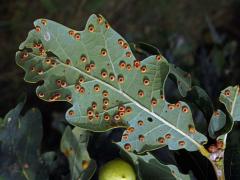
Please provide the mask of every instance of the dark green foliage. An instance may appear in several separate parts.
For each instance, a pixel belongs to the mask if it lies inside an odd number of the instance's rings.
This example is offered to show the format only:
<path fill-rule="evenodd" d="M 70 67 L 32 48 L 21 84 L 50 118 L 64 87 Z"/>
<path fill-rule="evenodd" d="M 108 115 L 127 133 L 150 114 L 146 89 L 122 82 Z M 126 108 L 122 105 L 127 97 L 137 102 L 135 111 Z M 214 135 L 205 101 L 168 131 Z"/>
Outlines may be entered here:
<path fill-rule="evenodd" d="M 39 160 L 40 150 L 40 146 L 42 138 L 42 123 L 41 114 L 38 109 L 34 108 L 26 112 L 24 116 L 20 114 L 24 105 L 24 102 L 20 103 L 12 110 L 1 120 L 0 141 L 0 176 L 6 179 L 24 179 L 28 180 L 37 179 L 49 179 L 46 171 L 43 167 Z"/>

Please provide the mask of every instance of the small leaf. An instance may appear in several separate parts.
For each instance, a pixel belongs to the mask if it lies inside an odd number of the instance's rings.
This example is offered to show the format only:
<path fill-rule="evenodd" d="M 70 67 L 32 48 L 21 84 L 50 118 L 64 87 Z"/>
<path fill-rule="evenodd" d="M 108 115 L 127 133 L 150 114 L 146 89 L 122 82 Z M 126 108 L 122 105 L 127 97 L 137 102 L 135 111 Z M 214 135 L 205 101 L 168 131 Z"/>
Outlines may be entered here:
<path fill-rule="evenodd" d="M 210 121 L 208 130 L 210 137 L 214 139 L 223 140 L 225 135 L 225 134 L 229 133 L 232 128 L 233 124 L 233 123 L 232 119 L 228 113 L 225 114 L 223 111 L 219 110 L 218 110 L 213 113 L 213 114 Z"/>
<path fill-rule="evenodd" d="M 228 87 L 222 91 L 221 92 L 220 96 L 220 100 L 225 106 L 228 112 L 229 112 L 233 119 L 233 121 L 240 121 L 240 112 L 239 108 L 240 106 L 240 92 L 238 84 L 237 86 L 232 86 Z"/>
<path fill-rule="evenodd" d="M 61 150 L 68 159 L 69 163 L 70 173 L 71 171 L 71 179 L 73 180 L 77 179 L 81 180 L 90 179 L 93 175 L 96 169 L 96 162 L 93 160 L 91 160 L 87 151 L 87 147 L 88 137 L 87 132 L 77 127 L 72 130 L 69 126 L 65 129 L 61 142 Z"/>

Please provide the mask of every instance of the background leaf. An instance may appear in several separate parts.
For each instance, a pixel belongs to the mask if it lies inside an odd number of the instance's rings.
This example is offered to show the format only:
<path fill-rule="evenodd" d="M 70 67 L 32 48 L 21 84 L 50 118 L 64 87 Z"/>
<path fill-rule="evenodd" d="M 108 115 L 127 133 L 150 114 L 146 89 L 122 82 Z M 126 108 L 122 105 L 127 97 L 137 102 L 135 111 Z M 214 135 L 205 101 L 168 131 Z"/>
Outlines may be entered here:
<path fill-rule="evenodd" d="M 87 147 L 88 140 L 88 136 L 87 132 L 77 127 L 72 130 L 69 126 L 65 129 L 61 142 L 61 150 L 68 159 L 69 163 L 69 166 L 71 174 L 71 178 L 72 180 L 79 179 L 83 180 L 87 179 L 91 179 L 96 169 L 96 162 L 93 160 L 91 160 L 88 154 Z"/>
<path fill-rule="evenodd" d="M 42 138 L 42 125 L 41 114 L 39 110 L 35 108 L 33 108 L 27 112 L 23 117 L 20 114 L 24 105 L 24 102 L 20 103 L 13 109 L 7 114 L 3 120 L 3 125 L 0 130 L 0 161 L 1 159 L 0 168 L 0 175 L 6 179 L 40 179 L 48 179 L 48 176 L 45 170 L 39 160 L 39 150 Z"/>
<path fill-rule="evenodd" d="M 233 119 L 233 121 L 240 121 L 240 113 L 239 109 L 240 103 L 240 99 L 239 86 L 237 85 L 233 87 L 233 86 L 228 87 L 221 92 L 220 96 L 220 100 L 225 106 L 228 111 L 231 115 Z"/>

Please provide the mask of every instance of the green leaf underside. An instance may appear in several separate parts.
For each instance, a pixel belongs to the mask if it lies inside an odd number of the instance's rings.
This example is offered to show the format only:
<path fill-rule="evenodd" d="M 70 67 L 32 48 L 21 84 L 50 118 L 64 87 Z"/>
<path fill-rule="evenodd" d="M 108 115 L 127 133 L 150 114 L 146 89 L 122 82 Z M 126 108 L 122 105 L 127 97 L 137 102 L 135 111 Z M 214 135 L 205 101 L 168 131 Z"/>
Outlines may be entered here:
<path fill-rule="evenodd" d="M 140 152 L 157 148 L 164 144 L 168 145 L 170 149 L 177 149 L 184 148 L 190 151 L 196 151 L 200 144 L 207 141 L 206 137 L 195 130 L 191 112 L 189 107 L 186 103 L 182 102 L 175 104 L 170 104 L 164 100 L 164 84 L 169 73 L 169 65 L 165 58 L 160 55 L 150 56 L 142 61 L 140 67 L 134 57 L 126 41 L 108 25 L 104 18 L 100 16 L 92 15 L 87 22 L 85 30 L 81 31 L 72 30 L 55 22 L 48 20 L 36 20 L 33 24 L 41 30 L 38 32 L 34 30 L 30 31 L 26 41 L 21 44 L 16 56 L 17 63 L 26 71 L 25 80 L 31 82 L 37 82 L 44 79 L 44 84 L 37 88 L 37 93 L 39 97 L 47 101 L 64 101 L 68 100 L 73 106 L 66 112 L 66 119 L 72 124 L 76 126 L 94 131 L 105 131 L 117 127 L 131 127 L 123 133 L 127 140 L 123 139 L 119 144 L 125 147 L 130 145 L 130 149 Z M 90 66 L 93 67 L 89 73 L 85 68 Z M 121 68 L 120 65 L 122 61 L 127 67 Z M 119 107 L 124 107 L 124 113 L 120 112 Z M 82 62 L 82 56 L 86 56 L 86 62 Z M 140 142 L 139 136 L 144 136 L 144 140 Z M 107 77 L 102 77 L 102 72 L 106 72 Z M 84 89 L 84 92 L 79 92 L 79 86 Z M 139 95 L 141 91 L 144 93 L 143 98 Z M 69 35 L 70 30 L 76 35 Z M 91 105 L 96 102 L 96 109 Z M 85 79 L 83 83 L 78 82 L 81 79 Z M 103 96 L 104 92 L 107 92 L 107 97 Z M 96 85 L 100 90 L 96 92 Z M 111 81 L 113 75 L 115 79 Z M 121 84 L 122 76 L 124 80 Z M 80 39 L 77 38 L 79 33 Z"/>
<path fill-rule="evenodd" d="M 7 179 L 47 179 L 47 175 L 45 169 L 43 169 L 41 164 L 39 161 L 39 148 L 41 143 L 42 137 L 42 124 L 41 115 L 40 111 L 34 108 L 30 110 L 23 116 L 20 115 L 24 105 L 24 102 L 20 103 L 6 115 L 4 119 L 3 118 L 4 124 L 0 130 L 0 145 L 1 143 L 0 152 L 1 152 L 0 157 L 1 162 L 0 167 L 0 175 Z"/>
<path fill-rule="evenodd" d="M 220 96 L 220 100 L 225 106 L 228 112 L 229 112 L 233 119 L 233 121 L 240 121 L 240 109 L 239 111 L 240 103 L 240 90 L 238 85 L 234 86 L 232 86 L 228 87 L 222 91 L 221 92 Z"/>
<path fill-rule="evenodd" d="M 149 179 L 154 180 L 158 180 L 159 178 L 163 179 L 172 180 L 176 179 L 181 180 L 186 180 L 191 179 L 189 175 L 185 175 L 179 172 L 178 168 L 174 165 L 165 165 L 163 164 L 152 155 L 148 153 L 144 155 L 137 155 L 133 153 L 122 150 L 121 153 L 120 153 L 122 157 L 127 159 L 134 166 L 139 180 Z"/>
<path fill-rule="evenodd" d="M 70 127 L 67 127 L 64 132 L 61 142 L 61 150 L 68 159 L 69 163 L 69 166 L 71 174 L 71 179 L 75 180 L 76 179 L 85 180 L 90 179 L 93 175 L 96 169 L 96 162 L 93 160 L 91 160 L 87 151 L 88 135 L 86 131 L 78 127 L 75 127 L 72 131 Z"/>

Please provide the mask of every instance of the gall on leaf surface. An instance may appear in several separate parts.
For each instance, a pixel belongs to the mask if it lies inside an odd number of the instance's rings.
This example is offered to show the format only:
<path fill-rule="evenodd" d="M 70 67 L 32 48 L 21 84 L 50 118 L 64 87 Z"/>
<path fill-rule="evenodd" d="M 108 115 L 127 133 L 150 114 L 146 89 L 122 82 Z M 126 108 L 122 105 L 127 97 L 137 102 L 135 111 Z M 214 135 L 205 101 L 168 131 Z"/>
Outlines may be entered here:
<path fill-rule="evenodd" d="M 169 64 L 165 58 L 161 55 L 152 55 L 141 61 L 137 60 L 134 56 L 126 40 L 110 27 L 108 23 L 102 16 L 92 15 L 88 20 L 85 28 L 82 32 L 71 29 L 53 21 L 44 19 L 39 19 L 34 22 L 35 29 L 29 32 L 27 39 L 20 45 L 19 50 L 16 54 L 16 63 L 26 71 L 25 80 L 34 83 L 44 80 L 43 84 L 37 88 L 37 95 L 42 99 L 50 102 L 55 101 L 69 101 L 73 106 L 66 112 L 66 119 L 73 125 L 93 131 L 104 131 L 118 127 L 126 127 L 122 140 L 119 144 L 127 150 L 134 150 L 141 152 L 157 148 L 167 144 L 170 149 L 176 150 L 184 148 L 190 151 L 197 151 L 207 140 L 204 135 L 196 131 L 189 106 L 183 102 L 179 102 L 175 104 L 171 104 L 166 101 L 164 95 L 164 85 L 170 71 Z"/>

